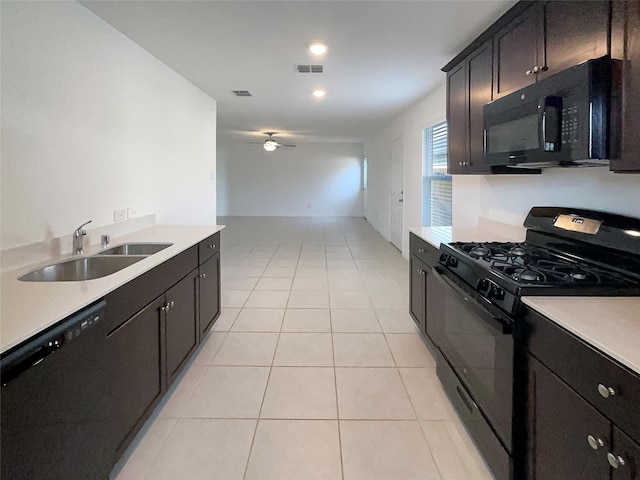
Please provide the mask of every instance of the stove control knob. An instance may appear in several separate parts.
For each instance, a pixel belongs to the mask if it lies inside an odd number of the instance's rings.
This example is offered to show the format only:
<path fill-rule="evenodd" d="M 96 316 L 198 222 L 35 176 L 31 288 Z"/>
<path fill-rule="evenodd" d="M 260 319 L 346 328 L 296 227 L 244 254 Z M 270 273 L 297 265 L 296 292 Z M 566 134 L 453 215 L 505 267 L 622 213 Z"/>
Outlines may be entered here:
<path fill-rule="evenodd" d="M 503 289 L 499 287 L 494 287 L 492 294 L 493 299 L 502 300 L 505 298 L 505 293 Z"/>
<path fill-rule="evenodd" d="M 476 290 L 481 291 L 485 291 L 489 288 L 490 284 L 490 282 L 488 279 L 484 278 L 478 281 L 476 288 Z"/>
<path fill-rule="evenodd" d="M 446 266 L 456 268 L 458 265 L 458 261 L 455 257 L 449 256 L 447 259 L 445 264 Z"/>
<path fill-rule="evenodd" d="M 440 256 L 439 261 L 444 264 L 446 265 L 446 263 L 448 256 L 446 253 L 441 253 Z"/>

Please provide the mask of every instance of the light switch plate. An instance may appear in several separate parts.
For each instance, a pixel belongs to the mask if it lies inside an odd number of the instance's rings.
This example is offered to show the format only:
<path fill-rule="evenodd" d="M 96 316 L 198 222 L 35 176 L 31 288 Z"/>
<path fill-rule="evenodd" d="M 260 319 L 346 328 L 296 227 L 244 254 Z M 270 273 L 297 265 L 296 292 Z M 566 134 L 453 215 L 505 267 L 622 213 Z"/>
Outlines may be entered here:
<path fill-rule="evenodd" d="M 114 222 L 119 222 L 123 221 L 127 219 L 127 211 L 126 209 L 122 209 L 120 210 L 115 210 L 114 213 Z"/>

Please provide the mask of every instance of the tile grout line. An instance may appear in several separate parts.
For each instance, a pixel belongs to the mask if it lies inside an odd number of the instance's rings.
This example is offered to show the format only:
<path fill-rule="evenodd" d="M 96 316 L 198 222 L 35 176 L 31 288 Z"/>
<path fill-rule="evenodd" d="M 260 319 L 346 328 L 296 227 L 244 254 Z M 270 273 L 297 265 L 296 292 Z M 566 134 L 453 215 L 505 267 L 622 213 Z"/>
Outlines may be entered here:
<path fill-rule="evenodd" d="M 340 460 L 341 470 L 341 474 L 342 480 L 344 480 L 344 460 L 343 455 L 342 440 L 340 420 L 340 411 L 338 401 L 337 373 L 336 368 L 336 364 L 334 342 L 333 319 L 332 320 L 331 308 L 329 308 L 329 316 L 331 336 L 331 343 L 333 363 L 333 370 L 334 382 L 336 405 L 336 414 L 338 433 L 338 441 Z M 330 302 L 330 296 L 329 299 Z"/>
<path fill-rule="evenodd" d="M 254 431 L 245 467 L 243 474 L 243 479 L 245 479 L 248 472 L 248 468 L 252 453 L 258 428 L 260 423 L 263 408 L 266 395 L 269 385 L 270 378 L 273 370 L 273 366 L 279 343 L 282 332 L 282 326 L 284 322 L 284 313 L 283 315 L 283 321 L 281 322 L 280 331 L 278 332 L 278 336 L 271 361 L 271 365 L 269 367 L 269 371 L 262 398 L 256 421 L 256 425 Z M 286 306 L 285 311 L 286 313 Z M 287 302 L 288 305 L 288 299 Z"/>

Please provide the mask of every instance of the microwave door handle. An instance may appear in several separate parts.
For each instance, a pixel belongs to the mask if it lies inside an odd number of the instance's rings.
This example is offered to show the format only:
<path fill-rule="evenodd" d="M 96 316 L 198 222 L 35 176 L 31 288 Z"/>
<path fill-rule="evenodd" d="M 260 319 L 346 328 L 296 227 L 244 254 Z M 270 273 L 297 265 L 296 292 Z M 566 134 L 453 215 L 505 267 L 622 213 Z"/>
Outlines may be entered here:
<path fill-rule="evenodd" d="M 461 288 L 445 276 L 443 272 L 434 266 L 432 273 L 438 282 L 447 290 L 460 298 L 465 309 L 466 309 L 475 316 L 480 316 L 485 324 L 489 326 L 499 334 L 512 334 L 512 326 L 501 321 L 479 304 L 473 298 L 469 298 L 468 294 Z"/>
<path fill-rule="evenodd" d="M 562 99 L 562 97 L 554 96 L 548 96 L 544 98 L 543 104 L 541 128 L 542 132 L 542 143 L 543 151 L 548 152 L 556 152 L 560 150 L 561 142 Z"/>

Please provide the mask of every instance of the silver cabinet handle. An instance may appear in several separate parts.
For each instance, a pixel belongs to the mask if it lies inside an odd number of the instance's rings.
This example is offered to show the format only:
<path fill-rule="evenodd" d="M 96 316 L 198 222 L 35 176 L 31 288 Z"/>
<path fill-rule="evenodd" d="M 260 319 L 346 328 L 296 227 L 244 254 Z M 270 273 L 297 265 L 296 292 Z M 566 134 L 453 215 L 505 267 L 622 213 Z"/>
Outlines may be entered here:
<path fill-rule="evenodd" d="M 616 392 L 615 391 L 612 387 L 606 387 L 606 386 L 602 384 L 598 384 L 597 388 L 599 393 L 603 398 L 607 398 L 611 396 L 615 396 Z"/>
<path fill-rule="evenodd" d="M 204 273 L 203 273 L 198 276 L 201 278 L 206 278 L 206 274 Z"/>
<path fill-rule="evenodd" d="M 215 248 L 215 244 L 208 244 L 207 247 L 208 248 L 212 249 Z"/>
<path fill-rule="evenodd" d="M 592 449 L 596 450 L 599 448 L 604 446 L 604 442 L 602 439 L 593 437 L 592 435 L 587 435 L 587 440 L 589 444 Z"/>
<path fill-rule="evenodd" d="M 425 249 L 421 248 L 418 248 L 418 253 L 425 253 Z"/>
<path fill-rule="evenodd" d="M 625 461 L 621 456 L 617 456 L 611 453 L 607 453 L 607 459 L 610 465 L 615 469 L 625 465 Z"/>
<path fill-rule="evenodd" d="M 525 76 L 526 75 L 528 76 L 533 74 L 534 73 L 533 70 L 528 70 L 525 72 Z"/>
<path fill-rule="evenodd" d="M 173 301 L 171 301 L 169 305 L 170 307 L 174 307 L 175 306 L 175 302 Z"/>

